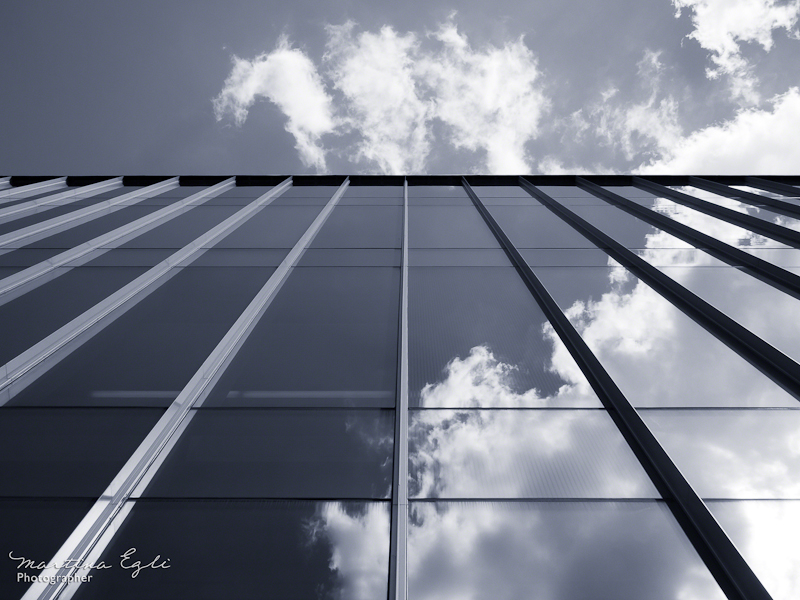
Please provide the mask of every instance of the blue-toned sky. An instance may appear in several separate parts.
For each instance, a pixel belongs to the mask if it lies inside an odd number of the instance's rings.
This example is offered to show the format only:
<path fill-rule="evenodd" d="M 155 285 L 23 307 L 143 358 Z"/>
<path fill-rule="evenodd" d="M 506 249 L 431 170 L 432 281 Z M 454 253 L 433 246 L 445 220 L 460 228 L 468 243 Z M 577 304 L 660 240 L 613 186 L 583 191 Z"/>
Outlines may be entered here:
<path fill-rule="evenodd" d="M 46 2 L 13 0 L 5 3 L 0 28 L 2 99 L 0 106 L 0 174 L 401 173 L 494 173 L 629 172 L 797 174 L 800 169 L 800 42 L 797 35 L 800 0 L 633 0 L 521 2 L 517 0 L 447 3 L 438 1 L 382 2 L 303 0 L 292 3 L 241 1 Z"/>

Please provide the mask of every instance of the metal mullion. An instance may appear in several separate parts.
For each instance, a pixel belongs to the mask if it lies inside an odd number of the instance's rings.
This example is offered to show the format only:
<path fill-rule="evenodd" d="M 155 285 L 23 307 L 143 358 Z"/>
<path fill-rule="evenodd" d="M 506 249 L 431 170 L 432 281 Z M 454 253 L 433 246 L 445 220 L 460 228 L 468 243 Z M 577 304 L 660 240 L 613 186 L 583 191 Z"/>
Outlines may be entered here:
<path fill-rule="evenodd" d="M 135 204 L 164 192 L 178 187 L 178 178 L 174 177 L 168 180 L 92 205 L 16 230 L 0 236 L 0 254 L 3 254 L 95 219 Z M 191 196 L 194 198 L 204 192 Z"/>
<path fill-rule="evenodd" d="M 295 245 L 163 415 L 73 533 L 48 564 L 63 563 L 71 559 L 71 564 L 80 564 L 88 558 L 101 554 L 129 513 L 134 503 L 129 497 L 137 490 L 143 490 L 189 423 L 193 414 L 191 409 L 201 406 L 263 315 L 349 185 L 348 177 L 342 184 Z M 66 586 L 63 582 L 55 585 L 33 583 L 24 596 L 24 600 L 48 600 L 59 596 Z M 61 576 L 75 573 L 74 567 L 41 572 Z M 79 584 L 74 584 L 68 591 L 67 598 L 75 592 Z"/>
<path fill-rule="evenodd" d="M 800 233 L 764 220 L 723 207 L 713 203 L 673 190 L 637 176 L 633 176 L 633 185 L 646 191 L 668 198 L 676 202 L 729 223 L 737 225 L 751 231 L 796 248 L 800 248 Z"/>
<path fill-rule="evenodd" d="M 664 215 L 633 202 L 581 177 L 576 177 L 577 187 L 583 189 L 641 220 L 674 236 L 706 252 L 712 256 L 734 267 L 744 266 L 747 273 L 795 297 L 800 299 L 800 276 L 786 270 L 735 247 L 729 245 Z"/>
<path fill-rule="evenodd" d="M 738 200 L 744 203 L 759 206 L 766 205 L 769 209 L 776 213 L 795 218 L 800 218 L 800 206 L 789 203 L 776 199 L 729 187 L 729 186 L 694 176 L 689 176 L 689 183 L 695 187 L 726 197 Z"/>
<path fill-rule="evenodd" d="M 117 177 L 93 184 L 79 187 L 19 204 L 0 210 L 0 223 L 4 223 L 59 206 L 63 206 L 83 199 L 92 197 L 104 192 L 123 187 L 122 177 Z"/>
<path fill-rule="evenodd" d="M 650 477 L 686 534 L 720 586 L 731 600 L 769 600 L 770 596 L 708 509 L 662 447 L 636 411 L 606 371 L 493 217 L 469 185 L 466 178 L 462 178 L 462 184 L 472 201 L 508 256 L 556 332 L 585 375 L 610 416 Z"/>
<path fill-rule="evenodd" d="M 800 198 L 800 189 L 790 185 L 777 182 L 757 177 L 747 176 L 745 180 L 746 185 L 770 192 L 779 194 L 788 197 Z"/>
<path fill-rule="evenodd" d="M 520 186 L 540 201 L 555 214 L 588 240 L 600 248 L 666 299 L 721 341 L 733 349 L 754 366 L 796 398 L 800 399 L 800 365 L 790 358 L 707 302 L 685 288 L 653 266 L 522 178 L 520 178 Z"/>
<path fill-rule="evenodd" d="M 291 177 L 282 184 L 274 188 L 235 213 L 230 217 L 156 265 L 119 290 L 74 319 L 1 367 L 0 372 L 0 407 L 41 375 L 157 289 L 178 272 L 177 268 L 189 265 L 201 256 L 212 245 L 230 233 L 291 186 Z M 205 193 L 212 197 L 233 187 L 235 179 L 231 178 L 208 189 Z"/>
<path fill-rule="evenodd" d="M 394 460 L 391 517 L 389 587 L 389 600 L 407 600 L 407 542 L 408 520 L 408 320 L 408 181 L 404 178 L 404 202 L 401 277 L 401 294 L 399 324 L 398 365 L 397 375 L 398 379 L 395 418 Z"/>
<path fill-rule="evenodd" d="M 0 200 L 0 205 L 4 204 L 13 200 L 21 199 L 63 187 L 67 186 L 66 177 L 60 177 L 25 186 L 14 187 L 14 186 L 0 190 L 0 199 L 7 198 L 7 200 Z"/>

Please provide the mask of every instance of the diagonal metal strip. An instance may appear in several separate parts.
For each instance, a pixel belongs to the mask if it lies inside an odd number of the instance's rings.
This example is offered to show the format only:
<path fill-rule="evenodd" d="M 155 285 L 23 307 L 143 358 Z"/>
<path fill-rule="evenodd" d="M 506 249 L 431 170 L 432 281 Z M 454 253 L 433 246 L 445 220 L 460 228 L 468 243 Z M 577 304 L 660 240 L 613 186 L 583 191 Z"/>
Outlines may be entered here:
<path fill-rule="evenodd" d="M 576 177 L 577 187 L 585 190 L 630 214 L 682 240 L 735 267 L 744 266 L 745 272 L 795 297 L 800 299 L 800 276 L 698 231 L 682 223 L 607 190 L 581 177 Z"/>
<path fill-rule="evenodd" d="M 604 406 L 659 491 L 692 543 L 727 596 L 732 600 L 771 600 L 770 596 L 703 502 L 683 476 L 636 411 L 602 366 L 599 361 L 488 210 L 469 185 L 464 177 L 462 185 L 483 218 L 516 268 L 550 323 L 587 378 Z M 538 199 L 556 203 L 551 199 L 520 177 L 520 186 Z"/>
<path fill-rule="evenodd" d="M 718 205 L 666 187 L 634 175 L 633 183 L 636 187 L 694 209 L 700 212 L 739 226 L 764 236 L 796 248 L 800 248 L 800 233 L 764 220 L 723 207 Z"/>
<path fill-rule="evenodd" d="M 174 401 L 70 537 L 48 564 L 81 564 L 102 552 L 129 513 L 133 503 L 129 499 L 135 490 L 146 486 L 186 426 L 191 416 L 191 409 L 201 405 L 269 306 L 306 249 L 311 243 L 349 185 L 349 177 L 342 184 L 306 231 Z M 70 598 L 80 584 L 73 584 L 68 588 L 63 579 L 54 585 L 35 582 L 23 596 L 24 600 L 47 600 L 58 597 Z M 44 570 L 42 574 L 63 577 L 73 574 L 78 569 L 65 567 L 59 569 Z"/>
<path fill-rule="evenodd" d="M 177 268 L 189 264 L 204 254 L 209 247 L 226 236 L 291 186 L 291 177 L 246 206 L 180 250 L 159 263 L 137 278 L 0 368 L 0 405 L 4 404 L 75 349 L 87 341 L 162 285 L 178 272 Z M 231 178 L 209 189 L 211 196 L 216 195 L 234 186 L 235 179 Z"/>
<path fill-rule="evenodd" d="M 35 195 L 62 188 L 67 187 L 67 177 L 60 177 L 25 186 L 11 187 L 0 190 L 0 205 Z"/>
<path fill-rule="evenodd" d="M 122 195 L 116 198 L 98 203 L 60 216 L 27 226 L 0 236 L 0 254 L 6 253 L 34 242 L 82 224 L 105 215 L 178 187 L 178 178 L 174 177 L 154 185 Z M 174 203 L 167 208 L 180 204 Z"/>
<path fill-rule="evenodd" d="M 90 198 L 101 193 L 123 187 L 122 177 L 116 177 L 100 182 L 75 188 L 69 190 L 11 206 L 0 210 L 0 223 L 8 222 L 58 206 L 63 206 L 83 199 Z"/>
<path fill-rule="evenodd" d="M 689 183 L 693 186 L 725 197 L 734 199 L 747 204 L 758 206 L 765 206 L 770 210 L 776 213 L 795 218 L 800 218 L 800 206 L 776 199 L 729 187 L 729 186 L 705 179 L 700 177 L 690 176 Z"/>
<path fill-rule="evenodd" d="M 757 177 L 749 176 L 744 177 L 746 185 L 770 192 L 779 194 L 787 197 L 791 197 L 795 198 L 800 197 L 800 188 L 794 186 Z"/>

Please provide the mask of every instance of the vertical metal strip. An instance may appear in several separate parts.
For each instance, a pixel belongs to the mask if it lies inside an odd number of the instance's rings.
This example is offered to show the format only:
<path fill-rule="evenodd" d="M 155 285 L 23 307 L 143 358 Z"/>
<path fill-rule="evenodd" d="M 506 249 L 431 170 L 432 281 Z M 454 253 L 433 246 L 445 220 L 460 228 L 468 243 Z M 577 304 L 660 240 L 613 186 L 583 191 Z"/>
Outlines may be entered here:
<path fill-rule="evenodd" d="M 408 181 L 404 178 L 403 196 L 404 200 L 401 276 L 401 293 L 399 327 L 398 378 L 398 394 L 396 403 L 393 488 L 392 497 L 392 506 L 389 599 L 394 600 L 407 600 L 407 544 L 408 522 L 408 371 Z"/>
<path fill-rule="evenodd" d="M 67 177 L 59 177 L 41 182 L 24 186 L 6 188 L 0 191 L 0 205 L 16 200 L 47 192 L 56 189 L 67 187 Z"/>
<path fill-rule="evenodd" d="M 529 266 L 479 198 L 463 177 L 462 185 L 490 229 L 514 265 L 556 332 L 587 378 L 604 406 L 668 505 L 686 534 L 718 583 L 731 600 L 771 600 L 770 596 L 708 509 L 680 472 L 636 411 L 619 389 Z"/>
<path fill-rule="evenodd" d="M 201 406 L 277 294 L 287 278 L 328 217 L 349 185 L 347 178 L 292 249 L 164 414 L 67 541 L 48 564 L 69 565 L 81 565 L 91 556 L 99 555 L 119 529 L 134 503 L 129 499 L 135 490 L 140 490 L 150 481 L 166 455 L 185 428 L 192 408 Z M 76 583 L 67 588 L 64 578 L 79 570 L 72 566 L 40 573 L 63 578 L 55 585 L 33 583 L 22 600 L 47 600 L 58 597 L 66 590 L 64 597 L 71 597 L 80 584 Z"/>
<path fill-rule="evenodd" d="M 116 177 L 93 184 L 82 186 L 58 193 L 8 207 L 0 210 L 0 223 L 4 223 L 59 206 L 64 206 L 83 199 L 90 198 L 101 193 L 123 187 L 122 177 Z"/>

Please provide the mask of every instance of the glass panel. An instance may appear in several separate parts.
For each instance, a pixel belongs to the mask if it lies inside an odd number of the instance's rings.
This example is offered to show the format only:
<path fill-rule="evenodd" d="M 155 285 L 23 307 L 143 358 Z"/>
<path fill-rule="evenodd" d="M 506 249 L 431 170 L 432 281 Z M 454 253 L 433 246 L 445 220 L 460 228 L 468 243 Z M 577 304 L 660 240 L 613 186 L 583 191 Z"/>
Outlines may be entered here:
<path fill-rule="evenodd" d="M 101 494 L 161 416 L 162 409 L 59 409 L 55 408 L 39 409 L 2 407 L 0 422 L 0 496 L 33 497 L 81 497 L 96 498 Z"/>
<path fill-rule="evenodd" d="M 646 248 L 650 247 L 665 248 L 690 248 L 691 245 L 613 206 L 571 206 L 570 210 L 602 231 L 627 248 Z"/>
<path fill-rule="evenodd" d="M 242 206 L 247 204 L 269 192 L 275 186 L 237 186 L 218 195 L 212 202 L 216 202 L 228 204 L 234 204 Z"/>
<path fill-rule="evenodd" d="M 569 410 L 544 411 L 540 410 L 418 410 L 411 413 L 409 427 L 409 497 L 421 498 L 655 498 L 659 495 L 615 426 L 605 411 Z"/>
<path fill-rule="evenodd" d="M 707 502 L 708 507 L 736 545 L 774 600 L 794 600 L 800 596 L 800 546 L 796 543 L 800 536 L 800 501 L 739 501 L 719 502 Z"/>
<path fill-rule="evenodd" d="M 164 223 L 136 237 L 119 247 L 123 249 L 154 248 L 163 248 L 180 249 L 227 218 L 241 208 L 237 206 L 199 206 L 194 207 Z"/>
<path fill-rule="evenodd" d="M 216 268 L 199 267 L 180 270 L 175 276 L 40 377 L 10 402 L 21 405 L 90 406 L 166 406 L 175 398 L 235 321 L 272 272 L 274 268 Z"/>
<path fill-rule="evenodd" d="M 642 410 L 640 414 L 700 496 L 706 498 L 733 498 L 746 499 L 777 498 L 800 498 L 800 482 L 797 477 L 800 467 L 800 410 L 762 410 L 664 411 Z"/>
<path fill-rule="evenodd" d="M 418 267 L 409 270 L 409 385 L 411 405 L 440 408 L 497 407 L 600 406 L 588 383 L 547 322 L 545 317 L 515 269 L 490 267 L 454 268 Z"/>
<path fill-rule="evenodd" d="M 511 264 L 505 251 L 501 249 L 465 249 L 410 249 L 409 254 L 409 266 L 492 266 L 507 267 Z"/>
<path fill-rule="evenodd" d="M 306 600 L 310 598 L 384 598 L 388 595 L 389 533 L 389 503 L 240 501 L 218 502 L 139 501 L 100 559 L 115 567 L 97 572 L 91 582 L 81 585 L 74 599 L 155 600 L 188 596 L 196 600 L 276 598 L 291 600 Z M 169 569 L 144 569 L 133 579 L 130 570 L 119 567 L 120 556 L 131 548 L 136 548 L 135 558 L 147 563 L 157 555 L 169 560 Z"/>
<path fill-rule="evenodd" d="M 404 192 L 402 185 L 382 186 L 369 186 L 349 185 L 342 200 L 346 198 L 363 198 L 370 199 L 389 198 L 402 199 Z"/>
<path fill-rule="evenodd" d="M 336 206 L 312 243 L 310 248 L 399 248 L 401 243 L 403 208 L 399 206 Z"/>
<path fill-rule="evenodd" d="M 223 409 L 194 411 L 192 420 L 147 489 L 145 495 L 155 497 L 234 498 L 391 498 L 394 419 L 392 410 L 335 410 Z"/>
<path fill-rule="evenodd" d="M 32 560 L 36 564 L 43 562 L 49 562 L 92 506 L 93 500 L 35 499 L 0 499 L 0 534 L 2 558 L 0 562 L 0 581 L 9 598 L 21 598 L 32 584 L 23 577 L 41 575 L 41 570 L 18 568 L 24 561 L 12 560 L 10 556 Z"/>
<path fill-rule="evenodd" d="M 647 598 L 678 600 L 689 598 L 722 600 L 726 598 L 662 502 L 609 503 L 517 502 L 512 503 L 480 502 L 416 502 L 411 504 L 408 543 L 409 600 L 425 600 L 439 598 L 546 598 L 550 600 L 574 600 L 578 598 L 612 598 L 616 600 L 640 600 Z"/>
<path fill-rule="evenodd" d="M 499 244 L 494 236 L 474 206 L 409 206 L 409 248 L 500 248 Z"/>
<path fill-rule="evenodd" d="M 317 206 L 319 211 L 329 201 L 339 188 L 339 186 L 315 186 L 294 186 L 285 192 L 270 205 L 273 206 Z"/>
<path fill-rule="evenodd" d="M 84 207 L 74 203 L 64 205 L 42 206 L 40 211 L 17 219 L 0 224 L 0 236 L 29 226 L 35 224 L 67 214 Z M 99 201 L 92 201 L 92 205 Z M 4 206 L 0 206 L 0 208 L 7 208 Z"/>
<path fill-rule="evenodd" d="M 535 187 L 552 198 L 573 198 L 577 197 L 594 198 L 595 196 L 589 192 L 575 186 L 568 185 L 556 186 L 536 185 Z"/>
<path fill-rule="evenodd" d="M 273 204 L 265 207 L 216 244 L 216 248 L 292 248 L 309 227 L 321 210 L 320 206 L 277 206 Z"/>
<path fill-rule="evenodd" d="M 221 379 L 206 404 L 213 406 L 310 406 L 394 406 L 396 382 L 399 287 L 399 268 L 308 267 L 294 270 Z"/>
<path fill-rule="evenodd" d="M 461 185 L 454 186 L 440 185 L 408 185 L 409 204 L 413 198 L 465 198 L 469 200 L 465 191 Z"/>
<path fill-rule="evenodd" d="M 800 220 L 774 212 L 767 206 L 757 206 L 742 202 L 734 198 L 730 198 L 707 191 L 692 187 L 687 186 L 682 188 L 675 188 L 684 193 L 689 195 L 712 203 L 721 206 L 773 223 L 795 230 L 800 230 Z"/>
<path fill-rule="evenodd" d="M 522 249 L 520 253 L 529 266 L 608 266 L 610 258 L 605 252 L 599 249 L 590 249 Z"/>
<path fill-rule="evenodd" d="M 512 242 L 518 248 L 596 248 L 593 244 L 545 207 L 538 207 L 490 206 L 489 211 Z"/>
<path fill-rule="evenodd" d="M 215 248 L 205 251 L 202 255 L 189 265 L 189 268 L 202 267 L 254 267 L 279 266 L 288 254 L 290 250 L 285 248 L 277 249 L 251 248 Z"/>
<path fill-rule="evenodd" d="M 313 267 L 318 266 L 333 267 L 338 266 L 373 267 L 378 266 L 401 267 L 401 249 L 372 248 L 368 249 L 358 249 L 324 248 L 322 249 L 309 249 L 304 252 L 297 266 L 302 267 Z"/>
<path fill-rule="evenodd" d="M 473 190 L 482 200 L 492 198 L 517 198 L 526 200 L 530 199 L 539 204 L 532 196 L 518 185 L 498 186 L 484 186 L 472 185 Z"/>
<path fill-rule="evenodd" d="M 104 200 L 114 199 L 120 196 L 135 192 L 142 188 L 139 186 L 124 186 L 92 195 L 87 197 L 85 191 L 83 191 L 79 188 L 74 188 L 76 195 L 79 199 L 75 201 L 75 205 L 83 207 Z M 60 202 L 68 203 L 75 197 L 72 198 L 66 198 Z"/>
<path fill-rule="evenodd" d="M 623 392 L 635 406 L 680 407 L 742 406 L 747 407 L 780 406 L 797 407 L 796 400 L 649 287 L 622 268 L 560 268 L 534 267 L 534 271 Z"/>

